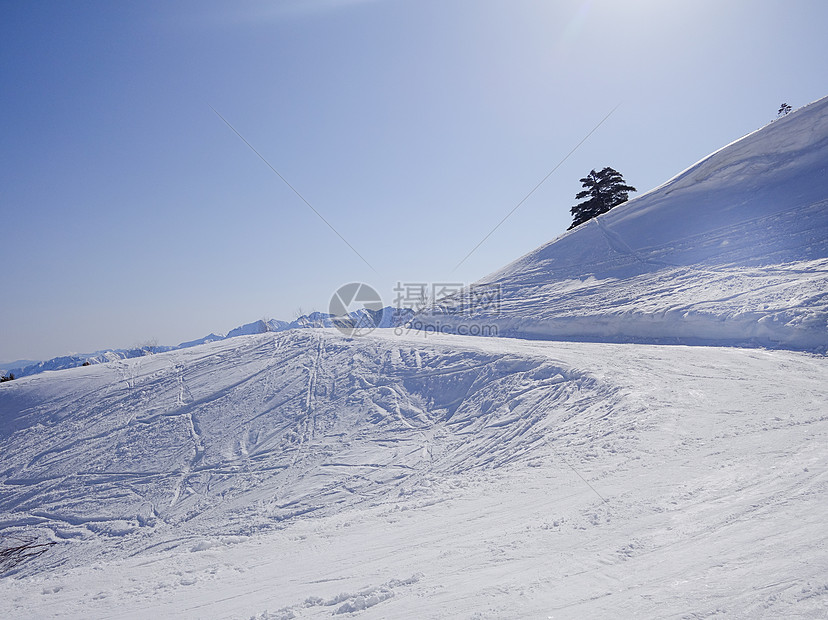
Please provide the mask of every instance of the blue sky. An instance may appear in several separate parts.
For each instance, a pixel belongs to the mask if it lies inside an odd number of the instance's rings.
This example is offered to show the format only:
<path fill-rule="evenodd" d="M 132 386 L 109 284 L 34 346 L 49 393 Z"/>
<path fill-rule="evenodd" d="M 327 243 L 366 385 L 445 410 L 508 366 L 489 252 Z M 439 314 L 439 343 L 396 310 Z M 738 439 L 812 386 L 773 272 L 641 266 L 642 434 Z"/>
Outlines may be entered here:
<path fill-rule="evenodd" d="M 293 319 L 298 311 L 325 310 L 335 288 L 350 281 L 367 281 L 391 304 L 397 282 L 472 282 L 566 231 L 579 179 L 591 169 L 611 165 L 641 192 L 654 188 L 710 152 L 772 120 L 782 101 L 798 107 L 827 95 L 828 3 L 820 1 L 494 0 L 279 0 L 236 2 L 0 2 L 0 155 L 0 254 L 0 360 L 33 359 L 146 342 L 174 344 L 265 317 Z M 371 265 L 366 265 L 211 111 L 211 106 L 229 121 Z M 459 269 L 456 264 L 617 105 L 616 110 Z"/>

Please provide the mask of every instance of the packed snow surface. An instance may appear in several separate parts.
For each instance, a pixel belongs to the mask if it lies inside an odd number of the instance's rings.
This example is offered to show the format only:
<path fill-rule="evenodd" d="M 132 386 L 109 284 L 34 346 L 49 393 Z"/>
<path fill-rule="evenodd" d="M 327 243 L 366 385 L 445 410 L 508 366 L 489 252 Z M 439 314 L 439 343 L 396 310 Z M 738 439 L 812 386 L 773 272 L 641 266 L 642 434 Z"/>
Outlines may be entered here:
<path fill-rule="evenodd" d="M 735 617 L 823 617 L 828 610 L 828 555 L 825 550 L 828 482 L 828 359 L 803 353 L 722 348 L 543 342 L 450 336 L 395 335 L 393 329 L 350 340 L 334 330 L 304 330 L 243 337 L 121 362 L 32 376 L 3 384 L 0 462 L 4 535 L 24 532 L 60 542 L 48 554 L 0 582 L 0 617 L 144 618 L 149 617 L 313 618 L 348 612 L 370 617 L 472 618 L 707 615 L 719 613 Z"/>
<path fill-rule="evenodd" d="M 707 157 L 658 188 L 585 223 L 475 284 L 479 292 L 496 286 L 500 295 L 499 303 L 475 303 L 473 293 L 462 310 L 458 300 L 448 300 L 441 312 L 420 315 L 418 325 L 445 332 L 497 334 L 510 336 L 603 341 L 746 345 L 825 351 L 828 341 L 828 101 L 827 97 L 782 118 Z"/>

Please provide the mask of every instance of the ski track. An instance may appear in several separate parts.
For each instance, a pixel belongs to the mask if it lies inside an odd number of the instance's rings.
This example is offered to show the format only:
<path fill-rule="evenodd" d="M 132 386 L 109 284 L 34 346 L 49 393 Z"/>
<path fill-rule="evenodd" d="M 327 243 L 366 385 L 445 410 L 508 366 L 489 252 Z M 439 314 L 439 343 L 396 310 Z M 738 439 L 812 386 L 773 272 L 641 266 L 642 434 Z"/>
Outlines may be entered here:
<path fill-rule="evenodd" d="M 715 614 L 717 595 L 745 617 L 802 609 L 815 618 L 827 599 L 828 566 L 820 559 L 828 470 L 822 449 L 828 428 L 826 358 L 779 351 L 563 343 L 443 336 L 395 336 L 391 330 L 353 341 L 330 329 L 264 335 L 205 345 L 201 351 L 163 353 L 131 364 L 127 386 L 118 366 L 63 371 L 53 377 L 84 385 L 70 391 L 33 377 L 14 382 L 14 400 L 50 384 L 55 393 L 2 441 L 17 448 L 0 452 L 3 533 L 38 532 L 61 545 L 0 586 L 7 615 L 27 617 L 20 604 L 39 616 L 72 612 L 83 601 L 83 617 L 143 617 L 163 602 L 183 617 L 326 617 L 336 612 L 377 617 L 416 615 L 416 604 L 430 617 L 449 617 L 474 608 L 487 617 L 661 614 L 662 608 Z M 731 596 L 726 591 L 791 544 L 799 551 L 754 583 L 751 596 Z M 68 408 L 85 424 L 87 435 L 79 442 L 59 424 L 43 424 Z M 731 572 L 712 597 L 687 576 Z M 96 565 L 116 574 L 100 592 L 91 589 Z M 295 570 L 281 573 L 270 548 L 290 557 Z M 33 599 L 17 588 L 34 580 L 42 594 Z M 112 390 L 103 386 L 114 378 L 124 387 Z"/>

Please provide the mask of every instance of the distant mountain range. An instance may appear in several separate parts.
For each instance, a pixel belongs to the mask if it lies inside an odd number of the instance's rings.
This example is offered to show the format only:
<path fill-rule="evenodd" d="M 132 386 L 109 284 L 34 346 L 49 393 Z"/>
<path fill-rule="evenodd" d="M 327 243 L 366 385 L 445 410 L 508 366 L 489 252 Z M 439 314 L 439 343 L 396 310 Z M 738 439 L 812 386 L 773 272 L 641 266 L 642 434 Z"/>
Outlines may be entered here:
<path fill-rule="evenodd" d="M 45 361 L 21 360 L 7 364 L 7 368 L 0 369 L 0 374 L 13 374 L 17 378 L 36 374 L 51 370 L 58 370 L 139 357 L 174 350 L 187 348 L 235 337 L 296 329 L 336 327 L 344 319 L 358 325 L 370 325 L 377 328 L 395 327 L 406 324 L 414 314 L 412 310 L 389 306 L 377 311 L 362 309 L 349 314 L 349 319 L 339 318 L 330 313 L 314 312 L 301 316 L 290 322 L 274 319 L 266 320 L 262 319 L 236 327 L 225 334 L 212 333 L 199 339 L 183 342 L 176 346 L 160 345 L 149 345 L 123 349 L 107 349 L 85 354 L 74 354 L 56 357 Z"/>

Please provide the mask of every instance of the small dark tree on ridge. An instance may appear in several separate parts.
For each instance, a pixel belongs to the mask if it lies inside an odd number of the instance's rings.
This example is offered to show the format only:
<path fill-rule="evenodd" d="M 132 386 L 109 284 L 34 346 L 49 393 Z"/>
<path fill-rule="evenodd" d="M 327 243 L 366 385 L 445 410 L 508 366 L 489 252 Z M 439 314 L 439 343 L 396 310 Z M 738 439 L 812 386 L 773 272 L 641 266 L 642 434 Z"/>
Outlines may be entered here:
<path fill-rule="evenodd" d="M 619 172 L 609 167 L 605 167 L 597 173 L 594 169 L 585 177 L 579 180 L 585 189 L 576 195 L 576 199 L 588 198 L 589 199 L 572 207 L 573 222 L 569 228 L 569 230 L 593 218 L 606 212 L 628 200 L 629 192 L 637 191 L 634 187 L 627 185 L 622 176 Z"/>

